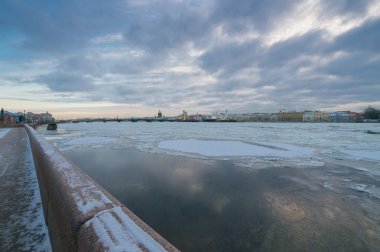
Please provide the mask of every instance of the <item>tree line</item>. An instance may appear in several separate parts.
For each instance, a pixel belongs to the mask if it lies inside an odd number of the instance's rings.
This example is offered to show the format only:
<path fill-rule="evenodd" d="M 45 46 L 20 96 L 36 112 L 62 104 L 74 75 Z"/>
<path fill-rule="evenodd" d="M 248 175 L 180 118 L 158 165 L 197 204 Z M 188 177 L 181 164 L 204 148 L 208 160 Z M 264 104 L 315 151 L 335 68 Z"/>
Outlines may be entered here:
<path fill-rule="evenodd" d="M 364 110 L 363 115 L 364 119 L 380 119 L 380 110 L 372 107 L 370 106 Z"/>

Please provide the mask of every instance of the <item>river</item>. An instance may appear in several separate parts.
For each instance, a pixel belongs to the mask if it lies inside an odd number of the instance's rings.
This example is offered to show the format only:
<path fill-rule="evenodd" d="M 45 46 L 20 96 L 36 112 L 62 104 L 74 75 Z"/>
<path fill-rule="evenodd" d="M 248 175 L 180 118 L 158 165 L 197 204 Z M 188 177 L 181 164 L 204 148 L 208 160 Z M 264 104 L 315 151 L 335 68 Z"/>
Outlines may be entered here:
<path fill-rule="evenodd" d="M 95 123 L 76 123 L 58 124 L 58 131 L 48 131 L 41 126 L 38 130 L 41 134 L 88 174 L 175 246 L 184 251 L 337 251 L 376 251 L 380 246 L 380 135 L 367 134 L 367 130 L 380 131 L 380 124 L 320 123 L 239 123 L 119 122 Z"/>

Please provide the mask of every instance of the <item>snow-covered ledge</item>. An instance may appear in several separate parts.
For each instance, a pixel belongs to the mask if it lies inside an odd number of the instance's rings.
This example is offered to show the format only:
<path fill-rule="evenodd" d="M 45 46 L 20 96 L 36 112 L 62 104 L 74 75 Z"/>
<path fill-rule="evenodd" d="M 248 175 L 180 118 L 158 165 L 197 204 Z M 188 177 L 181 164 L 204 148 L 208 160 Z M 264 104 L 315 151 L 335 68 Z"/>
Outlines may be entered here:
<path fill-rule="evenodd" d="M 48 226 L 51 243 L 54 251 L 179 251 L 158 234 L 87 175 L 67 159 L 60 152 L 29 126 L 25 125 L 30 141 L 39 182 L 45 218 Z"/>

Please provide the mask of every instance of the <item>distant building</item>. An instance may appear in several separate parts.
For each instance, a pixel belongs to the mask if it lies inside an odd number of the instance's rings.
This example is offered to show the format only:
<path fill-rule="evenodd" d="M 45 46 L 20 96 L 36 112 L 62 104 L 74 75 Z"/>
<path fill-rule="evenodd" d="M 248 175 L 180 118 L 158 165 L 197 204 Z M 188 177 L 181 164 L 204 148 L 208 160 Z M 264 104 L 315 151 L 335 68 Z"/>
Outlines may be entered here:
<path fill-rule="evenodd" d="M 320 122 L 327 121 L 328 121 L 328 113 L 323 111 L 314 111 L 314 121 Z"/>
<path fill-rule="evenodd" d="M 203 114 L 205 115 L 200 115 L 202 118 L 202 120 L 211 120 L 212 118 L 212 116 L 211 115 L 207 115 Z"/>
<path fill-rule="evenodd" d="M 328 115 L 328 121 L 331 122 L 337 122 L 338 118 L 337 120 L 337 113 L 335 112 L 329 112 Z"/>
<path fill-rule="evenodd" d="M 194 121 L 194 122 L 198 122 L 203 121 L 203 119 L 202 115 L 200 115 L 197 113 L 196 115 L 192 115 L 188 116 L 187 120 Z"/>
<path fill-rule="evenodd" d="M 303 121 L 306 122 L 310 122 L 314 121 L 314 111 L 305 111 L 303 114 Z"/>
<path fill-rule="evenodd" d="M 19 116 L 17 114 L 6 111 L 4 111 L 3 114 L 3 124 L 6 125 L 12 125 L 16 124 L 20 122 L 19 120 Z"/>
<path fill-rule="evenodd" d="M 278 119 L 278 114 L 276 113 L 246 113 L 242 114 L 229 114 L 228 117 L 229 120 L 233 120 L 239 122 L 245 122 L 264 121 L 277 121 Z"/>
<path fill-rule="evenodd" d="M 363 115 L 360 113 L 354 112 L 350 112 L 350 116 L 352 121 L 357 122 L 362 122 L 363 120 Z"/>
<path fill-rule="evenodd" d="M 301 121 L 303 120 L 303 116 L 304 112 L 281 112 L 279 113 L 278 114 L 278 121 L 285 121 L 294 122 Z"/>
<path fill-rule="evenodd" d="M 180 120 L 184 120 L 182 121 L 188 120 L 188 116 L 186 111 L 184 109 L 182 113 L 182 114 L 177 117 L 179 121 Z"/>
<path fill-rule="evenodd" d="M 337 112 L 336 113 L 337 117 L 337 121 L 340 122 L 347 122 L 351 121 L 350 112 L 351 111 L 339 111 Z"/>
<path fill-rule="evenodd" d="M 47 123 L 54 122 L 55 120 L 50 113 L 46 112 L 47 113 L 36 114 L 31 112 L 27 112 L 25 116 L 25 119 L 27 123 Z"/>
<path fill-rule="evenodd" d="M 305 111 L 303 114 L 303 121 L 308 122 L 319 122 L 328 121 L 329 119 L 329 115 L 327 112 L 319 111 Z"/>
<path fill-rule="evenodd" d="M 49 123 L 54 121 L 52 116 L 53 115 L 47 112 L 45 113 L 43 113 L 38 115 L 39 121 L 39 122 L 44 123 Z"/>
<path fill-rule="evenodd" d="M 349 122 L 353 120 L 351 117 L 351 112 L 349 111 L 339 111 L 335 112 L 332 112 L 328 113 L 328 121 L 333 122 Z"/>
<path fill-rule="evenodd" d="M 270 121 L 270 114 L 266 113 L 254 113 L 253 116 L 253 120 L 256 121 Z"/>
<path fill-rule="evenodd" d="M 164 117 L 162 115 L 162 113 L 159 109 L 157 117 L 160 118 Z"/>
<path fill-rule="evenodd" d="M 216 112 L 212 114 L 212 119 L 215 120 L 220 121 L 227 120 L 228 116 L 227 108 L 224 113 L 222 112 L 223 113 Z"/>
<path fill-rule="evenodd" d="M 270 116 L 270 121 L 278 121 L 278 114 L 276 113 L 271 113 Z"/>

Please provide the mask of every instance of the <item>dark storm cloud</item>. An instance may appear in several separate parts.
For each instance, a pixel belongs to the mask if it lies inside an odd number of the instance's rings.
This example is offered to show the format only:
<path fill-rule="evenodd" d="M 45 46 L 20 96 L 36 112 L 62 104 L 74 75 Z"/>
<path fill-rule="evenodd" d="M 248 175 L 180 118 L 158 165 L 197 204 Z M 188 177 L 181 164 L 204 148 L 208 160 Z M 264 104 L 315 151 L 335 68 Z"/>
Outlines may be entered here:
<path fill-rule="evenodd" d="M 27 48 L 50 52 L 63 52 L 69 50 L 76 50 L 88 44 L 90 37 L 109 33 L 115 30 L 119 30 L 120 26 L 126 19 L 121 10 L 124 5 L 122 1 L 114 1 L 110 4 L 106 2 L 98 0 L 92 1 L 53 1 L 45 0 L 31 2 L 18 0 L 5 0 L 0 3 L 0 19 L 1 27 L 15 30 L 23 35 L 23 40 L 19 46 Z"/>
<path fill-rule="evenodd" d="M 370 53 L 360 52 L 362 53 L 357 52 L 355 53 L 348 54 L 330 62 L 330 63 L 318 69 L 322 72 L 331 75 L 351 80 L 357 80 L 358 83 L 355 85 L 380 85 L 380 60 L 379 55 L 374 56 Z"/>
<path fill-rule="evenodd" d="M 176 47 L 193 39 L 201 38 L 207 31 L 208 24 L 202 17 L 200 11 L 192 11 L 191 5 L 185 2 L 173 3 L 162 1 L 154 1 L 150 4 L 136 5 L 127 1 L 116 0 L 111 3 L 99 0 L 61 1 L 37 1 L 32 3 L 18 0 L 12 1 L 5 0 L 1 2 L 0 15 L 0 20 L 3 27 L 11 28 L 23 34 L 24 38 L 20 46 L 28 48 L 51 52 L 61 52 L 78 50 L 89 45 L 90 39 L 95 37 L 117 32 L 121 32 L 124 36 L 126 43 L 131 46 L 142 47 L 148 50 L 161 50 Z"/>
<path fill-rule="evenodd" d="M 124 33 L 125 41 L 133 46 L 143 47 L 148 50 L 158 50 L 162 51 L 180 46 L 191 41 L 197 42 L 198 39 L 202 39 L 207 33 L 210 26 L 209 25 L 199 12 L 189 10 L 185 3 L 179 3 L 172 6 L 159 5 L 151 8 L 157 10 L 150 14 L 147 10 L 143 10 L 144 15 L 134 15 L 133 20 L 127 24 Z"/>
<path fill-rule="evenodd" d="M 52 72 L 52 73 L 44 75 L 39 76 L 35 81 L 45 84 L 50 90 L 57 92 L 90 92 L 95 90 L 95 86 L 92 82 L 90 78 L 82 76 L 84 75 L 62 72 Z"/>
<path fill-rule="evenodd" d="M 213 13 L 211 18 L 214 22 L 221 23 L 236 23 L 236 21 L 243 21 L 247 23 L 253 24 L 256 29 L 261 31 L 270 28 L 274 22 L 278 22 L 280 20 L 291 11 L 292 11 L 299 1 L 293 0 L 270 0 L 266 1 L 256 0 L 252 0 L 248 1 L 244 0 L 221 0 L 215 2 L 215 9 Z"/>
<path fill-rule="evenodd" d="M 231 74 L 244 67 L 248 67 L 254 63 L 256 58 L 260 57 L 259 46 L 258 41 L 248 42 L 249 43 L 239 44 L 231 43 L 219 46 L 212 49 L 203 54 L 200 58 L 200 63 L 201 67 L 211 73 L 223 72 L 225 74 Z"/>
<path fill-rule="evenodd" d="M 94 101 L 109 101 L 111 100 L 115 103 L 120 103 L 139 104 L 147 106 L 163 106 L 170 107 L 174 103 L 180 103 L 185 100 L 189 98 L 189 95 L 194 95 L 194 91 L 188 88 L 178 87 L 172 86 L 169 92 L 162 92 L 162 87 L 160 86 L 144 85 L 139 82 L 133 82 L 129 83 L 126 83 L 109 86 L 110 85 L 102 85 L 98 86 L 99 92 L 87 95 L 87 99 Z"/>
<path fill-rule="evenodd" d="M 100 77 L 108 73 L 123 74 L 138 74 L 148 70 L 152 68 L 156 65 L 160 58 L 160 56 L 153 56 L 152 54 L 148 54 L 141 57 L 135 58 L 127 56 L 123 57 L 117 57 L 113 59 L 108 59 L 101 55 L 97 53 L 86 53 L 67 57 L 61 61 L 57 68 L 68 73 L 82 73 L 89 74 L 95 77 Z"/>
<path fill-rule="evenodd" d="M 369 51 L 373 53 L 380 53 L 380 19 L 374 19 L 376 20 L 371 20 L 358 27 L 351 30 L 340 36 L 335 40 L 335 45 L 331 48 L 334 50 L 344 50 L 348 52 L 357 51 Z"/>
<path fill-rule="evenodd" d="M 323 39 L 325 31 L 317 30 L 276 43 L 267 49 L 260 47 L 257 41 L 245 43 L 229 43 L 214 48 L 204 53 L 200 59 L 200 65 L 204 69 L 218 77 L 218 83 L 210 87 L 209 92 L 224 92 L 231 96 L 231 91 L 244 87 L 260 88 L 269 85 L 274 85 L 275 89 L 262 91 L 268 100 L 278 100 L 278 104 L 287 104 L 294 107 L 296 103 L 303 104 L 312 103 L 321 106 L 342 102 L 365 101 L 377 101 L 380 90 L 380 67 L 379 63 L 380 51 L 380 24 L 379 20 L 370 20 L 360 26 L 342 34 L 332 41 Z M 260 80 L 240 80 L 241 72 L 243 68 L 259 69 Z M 344 51 L 343 55 L 332 59 L 326 64 L 319 64 L 336 53 Z M 308 73 L 303 76 L 300 72 L 303 68 L 308 69 Z M 302 101 L 305 96 L 309 97 L 309 101 Z M 299 104 L 298 108 L 303 107 Z"/>
<path fill-rule="evenodd" d="M 18 34 L 17 42 L 11 47 L 37 53 L 36 58 L 50 57 L 58 62 L 48 74 L 37 74 L 34 81 L 46 86 L 53 92 L 81 92 L 90 101 L 111 101 L 117 103 L 137 103 L 149 106 L 163 104 L 168 106 L 186 101 L 209 107 L 225 106 L 226 102 L 239 105 L 245 110 L 259 108 L 259 104 L 272 101 L 274 107 L 291 106 L 302 109 L 304 104 L 319 105 L 355 101 L 378 101 L 380 42 L 380 19 L 372 19 L 332 39 L 324 28 L 316 27 L 306 32 L 281 39 L 272 45 L 265 45 L 266 36 L 275 28 L 286 28 L 285 19 L 296 11 L 300 1 L 292 0 L 272 0 L 266 1 L 250 0 L 188 1 L 103 1 L 99 0 L 57 1 L 33 1 L 5 0 L 0 3 L 0 33 L 5 34 L 11 30 Z M 357 17 L 363 17 L 373 1 L 365 0 L 340 0 L 334 1 L 323 0 L 313 3 L 322 21 L 341 17 L 343 23 Z M 170 73 L 170 67 L 187 65 L 191 72 Z M 190 57 L 188 53 L 191 48 L 203 52 Z M 253 32 L 257 33 L 256 38 L 238 39 Z M 120 34 L 118 41 L 107 40 L 107 36 Z M 249 102 L 251 93 L 256 93 L 256 97 Z M 222 31 L 222 35 L 216 35 L 218 30 Z M 210 84 L 204 80 L 211 77 Z"/>
<path fill-rule="evenodd" d="M 352 94 L 357 99 L 368 101 L 377 101 L 380 93 L 380 36 L 378 32 L 380 28 L 380 19 L 368 21 L 362 25 L 347 32 L 336 38 L 327 52 L 345 52 L 342 56 L 332 60 L 327 64 L 320 67 L 315 67 L 315 72 L 334 77 L 334 81 L 328 80 L 324 81 L 329 85 L 324 88 L 325 95 L 329 94 L 334 94 L 347 95 Z M 319 89 L 324 85 L 318 85 Z"/>
<path fill-rule="evenodd" d="M 313 31 L 300 36 L 292 37 L 287 40 L 275 44 L 269 48 L 260 47 L 260 41 L 257 40 L 241 44 L 231 43 L 216 47 L 203 54 L 200 58 L 200 63 L 201 67 L 211 73 L 218 73 L 223 77 L 230 76 L 245 68 L 260 67 L 263 71 L 267 70 L 276 69 L 281 66 L 284 65 L 290 66 L 290 64 L 301 56 L 310 56 L 323 53 L 326 43 L 321 39 L 322 31 Z M 267 78 L 272 78 L 272 76 L 267 76 Z"/>
<path fill-rule="evenodd" d="M 300 36 L 295 36 L 288 39 L 284 41 L 277 43 L 270 47 L 268 51 L 263 51 L 263 55 L 261 57 L 262 61 L 260 65 L 264 66 L 275 67 L 288 63 L 302 56 L 319 55 L 323 52 L 324 47 L 326 47 L 328 43 L 322 40 L 323 32 L 318 30 L 309 32 Z"/>

